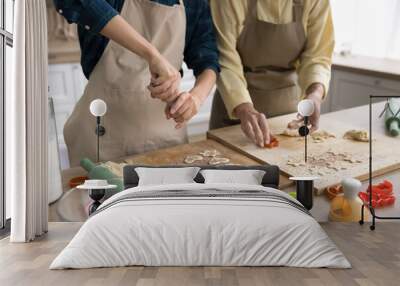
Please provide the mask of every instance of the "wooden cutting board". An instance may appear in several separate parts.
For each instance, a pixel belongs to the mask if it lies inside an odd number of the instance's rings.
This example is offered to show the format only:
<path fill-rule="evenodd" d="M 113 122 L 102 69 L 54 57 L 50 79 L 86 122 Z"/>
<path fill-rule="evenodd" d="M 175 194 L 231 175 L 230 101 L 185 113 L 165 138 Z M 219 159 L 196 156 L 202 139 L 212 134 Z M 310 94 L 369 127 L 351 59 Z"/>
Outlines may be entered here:
<path fill-rule="evenodd" d="M 304 166 L 295 166 L 287 165 L 288 161 L 295 161 L 304 162 L 304 138 L 276 135 L 281 144 L 278 148 L 270 149 L 260 148 L 251 143 L 243 134 L 239 125 L 210 131 L 208 137 L 234 149 L 261 163 L 267 163 L 279 166 L 283 174 L 287 176 L 297 176 L 316 175 L 321 178 L 315 182 L 316 194 L 321 194 L 327 187 L 339 184 L 344 177 L 353 177 L 362 180 L 368 179 L 369 162 L 369 144 L 364 142 L 358 142 L 342 138 L 345 132 L 352 129 L 363 129 L 368 130 L 369 115 L 369 106 L 364 106 L 321 115 L 320 130 L 324 130 L 334 134 L 337 138 L 330 138 L 321 143 L 315 143 L 309 138 L 308 150 L 309 158 L 314 157 L 314 162 Z M 383 103 L 373 104 L 373 175 L 378 176 L 400 169 L 400 138 L 389 137 L 385 132 L 383 119 L 378 118 L 383 108 Z M 288 122 L 295 118 L 294 114 L 268 119 L 273 134 L 279 134 L 285 129 Z M 344 161 L 350 158 L 357 162 Z M 318 161 L 321 157 L 324 161 Z M 330 167 L 326 166 L 329 161 Z M 309 169 L 314 164 L 314 168 Z"/>

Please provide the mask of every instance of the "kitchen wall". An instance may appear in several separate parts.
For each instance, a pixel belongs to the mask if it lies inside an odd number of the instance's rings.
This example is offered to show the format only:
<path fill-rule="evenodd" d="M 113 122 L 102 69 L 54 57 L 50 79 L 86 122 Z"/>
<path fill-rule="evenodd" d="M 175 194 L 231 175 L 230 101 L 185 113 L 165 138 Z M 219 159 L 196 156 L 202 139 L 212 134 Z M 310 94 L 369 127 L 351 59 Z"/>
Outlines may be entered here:
<path fill-rule="evenodd" d="M 337 44 L 335 51 L 343 54 L 350 58 L 355 55 L 361 55 L 381 58 L 388 57 L 400 59 L 400 1 L 394 0 L 331 0 Z M 83 92 L 86 82 L 79 63 L 80 57 L 75 26 L 67 24 L 63 18 L 55 11 L 50 0 L 47 0 L 48 6 L 49 41 L 49 94 L 53 98 L 60 150 L 62 167 L 66 168 L 68 164 L 65 145 L 62 134 L 64 124 L 75 104 Z M 382 74 L 371 73 L 366 76 L 356 69 L 343 71 L 339 66 L 334 65 L 332 75 L 332 81 L 328 99 L 324 104 L 323 111 L 326 112 L 360 105 L 369 102 L 367 96 L 372 92 L 376 93 L 383 92 L 398 92 L 398 87 L 395 79 L 382 78 Z M 192 119 L 188 126 L 190 135 L 204 134 L 208 127 L 212 99 L 211 95 L 196 117 Z M 189 90 L 195 81 L 191 71 L 184 67 L 184 77 L 182 81 L 181 90 Z M 339 59 L 342 65 L 343 59 Z"/>

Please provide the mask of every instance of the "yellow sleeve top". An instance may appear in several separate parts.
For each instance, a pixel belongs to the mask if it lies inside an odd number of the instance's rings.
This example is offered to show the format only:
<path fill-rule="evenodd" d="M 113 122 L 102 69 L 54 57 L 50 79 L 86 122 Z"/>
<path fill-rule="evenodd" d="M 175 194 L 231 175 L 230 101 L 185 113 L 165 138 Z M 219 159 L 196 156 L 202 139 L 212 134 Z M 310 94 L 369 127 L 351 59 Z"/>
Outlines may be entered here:
<path fill-rule="evenodd" d="M 222 97 L 230 117 L 234 118 L 232 113 L 235 107 L 243 103 L 252 102 L 247 86 L 240 57 L 236 48 L 238 39 L 242 31 L 245 18 L 247 14 L 249 0 L 210 0 L 210 4 L 214 23 L 217 34 L 217 39 L 220 56 L 221 73 L 217 82 L 218 89 Z M 334 46 L 334 35 L 331 11 L 329 0 L 304 0 L 304 6 L 303 23 L 307 39 L 305 49 L 298 60 L 296 66 L 299 77 L 299 84 L 302 91 L 302 98 L 309 86 L 314 83 L 320 83 L 325 87 L 325 95 L 328 90 L 331 72 L 332 57 Z M 293 21 L 293 0 L 259 0 L 257 6 L 257 13 L 260 20 L 276 24 L 286 24 Z"/>

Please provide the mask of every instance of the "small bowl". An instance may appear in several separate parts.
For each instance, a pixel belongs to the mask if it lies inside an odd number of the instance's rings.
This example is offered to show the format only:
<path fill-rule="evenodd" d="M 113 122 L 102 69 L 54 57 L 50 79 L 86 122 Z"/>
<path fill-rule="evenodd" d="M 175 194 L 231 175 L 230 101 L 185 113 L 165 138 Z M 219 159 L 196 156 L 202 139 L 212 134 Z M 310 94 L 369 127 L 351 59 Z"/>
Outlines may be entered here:
<path fill-rule="evenodd" d="M 78 186 L 79 185 L 83 184 L 85 181 L 86 180 L 90 179 L 89 178 L 85 176 L 78 176 L 80 177 L 75 177 L 70 180 L 69 182 L 69 186 L 70 188 L 74 188 Z"/>
<path fill-rule="evenodd" d="M 343 193 L 343 189 L 342 186 L 339 185 L 326 188 L 325 193 L 329 200 L 333 200 L 336 196 Z"/>

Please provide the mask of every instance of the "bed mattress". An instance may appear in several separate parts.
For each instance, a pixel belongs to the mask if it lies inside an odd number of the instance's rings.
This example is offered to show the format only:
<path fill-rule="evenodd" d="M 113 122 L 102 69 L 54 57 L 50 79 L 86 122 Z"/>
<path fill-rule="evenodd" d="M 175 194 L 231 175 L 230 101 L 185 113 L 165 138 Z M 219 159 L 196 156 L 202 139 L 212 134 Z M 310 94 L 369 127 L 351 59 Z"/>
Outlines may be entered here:
<path fill-rule="evenodd" d="M 149 266 L 275 266 L 349 268 L 350 264 L 316 221 L 299 202 L 279 190 L 260 186 L 231 184 L 199 184 L 198 183 L 160 186 L 145 186 L 128 189 L 108 199 L 99 208 L 84 224 L 72 240 L 51 264 L 50 269 L 112 267 L 140 265 Z"/>

